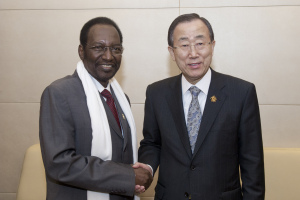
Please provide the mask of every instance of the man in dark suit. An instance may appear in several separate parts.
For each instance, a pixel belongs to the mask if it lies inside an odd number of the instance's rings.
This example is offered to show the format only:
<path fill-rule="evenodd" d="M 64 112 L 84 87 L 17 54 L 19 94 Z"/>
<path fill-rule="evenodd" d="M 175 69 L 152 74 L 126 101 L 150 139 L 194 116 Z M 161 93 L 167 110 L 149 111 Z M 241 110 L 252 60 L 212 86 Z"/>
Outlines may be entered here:
<path fill-rule="evenodd" d="M 149 186 L 152 180 L 151 174 L 145 168 L 134 169 L 130 166 L 137 160 L 137 151 L 136 130 L 128 99 L 117 82 L 113 77 L 120 67 L 123 49 L 122 44 L 122 35 L 118 26 L 110 19 L 103 17 L 98 17 L 89 21 L 83 26 L 80 36 L 80 44 L 78 50 L 81 59 L 74 74 L 55 81 L 46 88 L 41 97 L 40 120 L 40 141 L 43 159 L 45 167 L 47 184 L 47 200 L 54 200 L 130 200 L 134 199 L 134 192 L 139 193 Z"/>
<path fill-rule="evenodd" d="M 139 162 L 133 167 L 143 167 L 149 169 L 149 165 L 155 173 L 159 165 L 158 182 L 155 189 L 155 200 L 167 199 L 165 200 L 175 199 L 212 200 L 263 200 L 265 191 L 264 174 L 263 149 L 259 108 L 255 87 L 252 83 L 216 72 L 210 68 L 215 44 L 213 31 L 210 22 L 196 14 L 187 14 L 180 16 L 174 20 L 169 29 L 168 37 L 169 53 L 183 74 L 148 85 L 146 96 L 144 126 L 143 131 L 144 139 L 140 142 L 139 155 Z"/>

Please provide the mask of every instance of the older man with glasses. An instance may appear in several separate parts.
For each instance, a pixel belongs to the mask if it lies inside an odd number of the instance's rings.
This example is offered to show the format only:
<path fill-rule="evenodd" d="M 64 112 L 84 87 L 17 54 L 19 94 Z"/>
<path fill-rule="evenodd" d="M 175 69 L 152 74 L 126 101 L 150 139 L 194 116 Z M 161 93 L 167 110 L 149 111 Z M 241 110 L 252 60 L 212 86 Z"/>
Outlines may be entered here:
<path fill-rule="evenodd" d="M 185 14 L 176 18 L 170 26 L 168 34 L 168 49 L 172 58 L 180 69 L 182 74 L 149 85 L 146 92 L 145 113 L 143 133 L 144 137 L 139 148 L 139 162 L 133 167 L 143 167 L 155 173 L 159 165 L 159 173 L 158 180 L 155 190 L 155 200 L 165 199 L 169 200 L 180 199 L 205 200 L 263 200 L 265 191 L 264 174 L 263 149 L 259 108 L 255 87 L 253 84 L 237 78 L 219 73 L 210 68 L 215 45 L 214 34 L 210 23 L 204 18 L 196 14 Z"/>
<path fill-rule="evenodd" d="M 87 22 L 83 27 L 80 34 L 80 43 L 78 51 L 81 60 L 78 64 L 74 74 L 58 80 L 49 85 L 44 91 L 41 98 L 40 121 L 40 141 L 47 182 L 47 200 L 127 200 L 140 199 L 133 194 L 142 192 L 148 188 L 152 181 L 150 172 L 142 168 L 133 169 L 131 165 L 137 161 L 137 152 L 136 129 L 128 98 L 124 93 L 114 76 L 120 68 L 123 50 L 122 43 L 123 39 L 120 29 L 111 19 L 104 17 L 98 17 Z"/>

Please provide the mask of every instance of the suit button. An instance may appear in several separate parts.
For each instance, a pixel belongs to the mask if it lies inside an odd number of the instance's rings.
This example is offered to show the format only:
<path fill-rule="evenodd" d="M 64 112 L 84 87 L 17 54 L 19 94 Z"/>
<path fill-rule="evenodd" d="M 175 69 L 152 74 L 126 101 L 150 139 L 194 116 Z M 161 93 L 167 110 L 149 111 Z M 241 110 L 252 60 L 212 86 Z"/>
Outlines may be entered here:
<path fill-rule="evenodd" d="M 196 169 L 196 168 L 193 164 L 190 168 L 192 171 Z"/>
<path fill-rule="evenodd" d="M 190 195 L 186 192 L 185 191 L 184 195 L 187 199 L 189 196 Z"/>

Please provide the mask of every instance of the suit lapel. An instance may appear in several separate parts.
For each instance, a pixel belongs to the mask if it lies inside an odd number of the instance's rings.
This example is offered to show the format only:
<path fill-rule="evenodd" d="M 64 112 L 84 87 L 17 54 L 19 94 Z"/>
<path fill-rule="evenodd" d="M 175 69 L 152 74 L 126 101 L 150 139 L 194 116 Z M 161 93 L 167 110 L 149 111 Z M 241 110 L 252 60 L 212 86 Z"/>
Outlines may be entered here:
<path fill-rule="evenodd" d="M 186 151 L 190 158 L 192 158 L 192 154 L 190 146 L 186 125 L 183 108 L 181 82 L 181 75 L 180 75 L 175 78 L 175 81 L 171 84 L 170 85 L 170 94 L 169 92 L 167 96 L 167 100 L 169 107 L 169 108 L 172 114 L 173 119 L 175 123 L 176 128 L 182 143 Z"/>
<path fill-rule="evenodd" d="M 128 134 L 130 134 L 132 133 L 127 131 L 127 130 L 131 130 L 127 121 L 126 118 L 125 114 L 124 114 L 121 109 L 122 114 L 119 114 L 119 119 L 122 127 L 123 133 L 124 142 L 123 149 L 124 150 L 127 145 L 128 141 Z M 121 108 L 120 106 L 119 108 Z"/>
<path fill-rule="evenodd" d="M 86 95 L 81 81 L 78 75 L 76 69 L 72 76 L 73 77 L 77 79 L 77 83 L 79 84 L 73 85 L 76 87 L 75 91 L 77 91 L 76 95 L 80 101 L 79 100 L 78 106 L 82 107 L 81 108 L 81 116 L 84 121 L 84 126 L 88 127 L 90 131 L 84 131 L 84 135 L 80 135 L 76 140 L 80 140 L 81 141 L 83 145 L 82 144 L 84 151 L 83 149 L 83 154 L 86 155 L 91 155 L 91 151 L 92 137 L 93 139 L 92 133 L 91 120 L 89 112 L 87 105 Z"/>
<path fill-rule="evenodd" d="M 130 134 L 132 133 L 127 131 L 130 130 L 131 130 L 128 123 L 126 119 L 126 117 L 118 101 L 117 97 L 116 97 L 112 87 L 111 88 L 112 95 L 113 97 L 115 102 L 116 108 L 118 113 L 119 121 L 121 124 L 121 125 L 123 132 L 123 136 L 121 132 L 121 137 L 124 138 L 124 142 L 123 149 L 124 150 L 127 144 L 128 140 L 128 134 Z"/>
<path fill-rule="evenodd" d="M 224 81 L 220 80 L 222 79 L 219 75 L 219 74 L 212 70 L 212 74 L 211 81 L 208 93 L 204 111 L 197 140 L 193 156 L 194 157 L 204 141 L 216 118 L 224 102 L 225 102 L 226 96 L 222 91 L 222 88 L 225 87 Z"/>

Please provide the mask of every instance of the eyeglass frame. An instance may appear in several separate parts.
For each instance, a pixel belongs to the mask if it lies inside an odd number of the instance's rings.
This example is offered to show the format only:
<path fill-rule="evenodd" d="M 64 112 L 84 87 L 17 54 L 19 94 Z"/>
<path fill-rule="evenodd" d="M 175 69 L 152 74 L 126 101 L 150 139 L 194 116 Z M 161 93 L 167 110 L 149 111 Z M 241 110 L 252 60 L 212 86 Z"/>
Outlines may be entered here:
<path fill-rule="evenodd" d="M 121 44 L 116 45 L 112 46 L 96 45 L 91 45 L 87 43 L 85 44 L 90 47 L 88 48 L 91 49 L 96 52 L 97 52 L 101 55 L 103 55 L 106 51 L 108 49 L 110 50 L 111 54 L 116 56 L 116 55 L 118 56 L 123 54 L 124 48 Z M 113 48 L 116 46 L 120 46 L 121 48 L 121 53 L 119 54 L 115 54 L 112 49 Z M 98 47 L 102 47 L 103 49 L 104 50 L 99 50 L 95 49 Z"/>
<path fill-rule="evenodd" d="M 213 43 L 213 41 L 211 41 L 207 43 L 202 42 L 201 44 L 203 44 L 203 46 L 204 44 L 203 49 L 199 49 L 195 46 L 198 44 L 200 44 L 201 43 L 198 43 L 191 45 L 193 44 L 188 44 L 189 46 L 189 50 L 185 50 L 183 49 L 179 46 L 174 46 L 170 48 L 175 49 L 180 49 L 185 52 L 190 52 L 192 50 L 192 46 L 194 46 L 195 50 L 196 50 L 200 51 L 204 49 L 206 46 L 207 45 L 209 45 Z"/>

